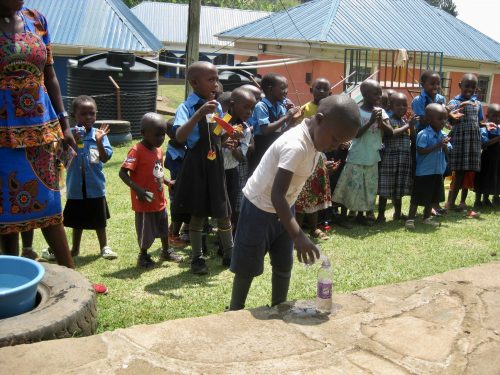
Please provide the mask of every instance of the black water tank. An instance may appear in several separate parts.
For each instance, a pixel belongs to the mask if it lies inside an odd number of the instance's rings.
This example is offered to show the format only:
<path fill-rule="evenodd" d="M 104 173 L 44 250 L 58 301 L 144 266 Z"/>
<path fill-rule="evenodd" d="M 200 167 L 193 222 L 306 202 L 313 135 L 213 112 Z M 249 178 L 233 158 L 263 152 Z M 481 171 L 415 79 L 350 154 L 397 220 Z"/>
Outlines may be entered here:
<path fill-rule="evenodd" d="M 67 84 L 69 97 L 73 98 L 80 95 L 90 95 L 96 100 L 98 111 L 97 120 L 109 120 L 118 119 L 117 109 L 116 92 L 115 88 L 108 77 L 112 77 L 120 87 L 121 95 L 121 119 L 130 121 L 133 137 L 140 137 L 140 118 L 147 112 L 155 112 L 158 82 L 157 65 L 148 60 L 127 52 L 110 51 L 110 52 L 91 55 L 68 61 L 68 77 Z"/>

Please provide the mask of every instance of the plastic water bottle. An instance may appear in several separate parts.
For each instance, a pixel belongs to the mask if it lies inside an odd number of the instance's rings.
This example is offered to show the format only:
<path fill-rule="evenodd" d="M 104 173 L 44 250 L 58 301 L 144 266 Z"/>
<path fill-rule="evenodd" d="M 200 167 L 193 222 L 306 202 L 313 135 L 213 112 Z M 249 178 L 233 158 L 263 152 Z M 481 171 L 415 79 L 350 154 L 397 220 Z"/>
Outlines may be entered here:
<path fill-rule="evenodd" d="M 316 309 L 320 312 L 328 313 L 331 312 L 332 306 L 333 282 L 331 265 L 328 259 L 324 256 L 321 257 L 322 263 L 318 273 L 317 288 Z"/>

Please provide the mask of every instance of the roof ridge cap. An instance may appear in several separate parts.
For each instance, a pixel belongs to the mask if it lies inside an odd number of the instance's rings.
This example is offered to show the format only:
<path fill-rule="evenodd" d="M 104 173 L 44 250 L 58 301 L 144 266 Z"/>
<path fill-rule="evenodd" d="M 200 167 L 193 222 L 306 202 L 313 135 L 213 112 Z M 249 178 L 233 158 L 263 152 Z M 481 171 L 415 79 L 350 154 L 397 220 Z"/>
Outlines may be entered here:
<path fill-rule="evenodd" d="M 121 20 L 132 33 L 132 34 L 145 51 L 149 50 L 153 50 L 147 41 L 143 36 L 123 14 L 119 12 L 117 8 L 117 4 L 115 1 L 121 2 L 121 0 L 104 0 L 110 7 L 113 11 L 116 16 Z M 127 8 L 134 17 L 136 17 L 139 22 L 142 23 L 132 11 L 128 6 Z M 127 6 L 123 3 L 122 3 L 125 7 Z M 149 30 L 148 28 L 145 29 Z"/>
<path fill-rule="evenodd" d="M 343 0 L 335 0 L 335 4 L 332 0 L 329 12 L 320 34 L 320 41 L 326 41 L 329 32 L 334 19 L 336 16 L 340 3 Z"/>

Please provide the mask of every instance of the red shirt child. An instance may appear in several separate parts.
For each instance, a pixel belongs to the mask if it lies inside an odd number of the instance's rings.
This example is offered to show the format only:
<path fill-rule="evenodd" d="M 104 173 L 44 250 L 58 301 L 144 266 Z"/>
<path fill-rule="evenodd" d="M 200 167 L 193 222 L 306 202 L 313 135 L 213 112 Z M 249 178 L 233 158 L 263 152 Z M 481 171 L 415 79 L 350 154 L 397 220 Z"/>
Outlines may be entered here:
<path fill-rule="evenodd" d="M 181 257 L 168 247 L 168 220 L 166 212 L 166 201 L 164 191 L 165 178 L 163 171 L 163 154 L 161 148 L 165 138 L 166 128 L 166 121 L 161 115 L 154 113 L 146 113 L 141 120 L 141 131 L 143 139 L 131 148 L 120 170 L 120 177 L 125 184 L 131 188 L 131 194 L 132 208 L 135 212 L 135 225 L 140 251 L 138 262 L 139 267 L 148 268 L 154 266 L 154 262 L 147 252 L 154 242 L 156 238 L 160 238 L 162 243 L 161 260 L 168 260 L 180 263 Z"/>
<path fill-rule="evenodd" d="M 122 167 L 129 170 L 130 179 L 136 184 L 153 194 L 151 202 L 147 200 L 139 200 L 135 191 L 131 188 L 131 195 L 132 209 L 136 212 L 153 212 L 160 211 L 166 208 L 166 201 L 164 191 L 164 177 L 162 159 L 163 161 L 163 154 L 161 148 L 156 148 L 152 150 L 148 149 L 141 143 L 137 143 L 130 150 L 125 161 L 123 162 Z"/>

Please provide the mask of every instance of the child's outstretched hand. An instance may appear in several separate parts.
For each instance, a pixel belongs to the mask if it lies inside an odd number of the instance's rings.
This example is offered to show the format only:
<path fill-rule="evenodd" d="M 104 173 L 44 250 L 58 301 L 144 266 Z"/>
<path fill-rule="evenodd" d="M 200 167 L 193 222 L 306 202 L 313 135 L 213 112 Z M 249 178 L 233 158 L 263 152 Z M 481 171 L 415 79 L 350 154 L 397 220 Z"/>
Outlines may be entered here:
<path fill-rule="evenodd" d="M 99 129 L 96 129 L 95 134 L 96 142 L 102 142 L 103 139 L 105 135 L 109 134 L 110 131 L 109 126 L 108 124 L 102 124 Z"/>
<path fill-rule="evenodd" d="M 289 119 L 293 119 L 295 120 L 299 118 L 302 114 L 301 107 L 297 106 L 288 109 L 287 116 Z"/>
<path fill-rule="evenodd" d="M 205 103 L 199 108 L 197 112 L 202 116 L 206 116 L 208 114 L 214 113 L 216 110 L 218 106 L 218 102 L 216 100 L 212 100 Z"/>
<path fill-rule="evenodd" d="M 477 106 L 477 103 L 475 102 L 473 102 L 469 100 L 470 101 L 465 101 L 460 103 L 459 108 L 463 108 L 468 105 L 475 106 L 473 107 Z"/>
<path fill-rule="evenodd" d="M 449 115 L 452 119 L 457 120 L 458 120 L 465 115 L 461 112 L 459 111 L 463 110 L 460 108 L 455 110 L 454 110 L 449 113 Z"/>
<path fill-rule="evenodd" d="M 382 110 L 379 108 L 373 108 L 369 122 L 371 124 L 372 124 L 378 123 L 379 127 L 381 125 L 382 115 Z"/>
<path fill-rule="evenodd" d="M 231 137 L 226 137 L 222 140 L 222 144 L 221 142 L 222 147 L 226 148 L 232 151 L 233 150 L 238 146 L 238 141 L 234 139 Z"/>
<path fill-rule="evenodd" d="M 497 125 L 496 124 L 492 122 L 489 122 L 484 124 L 488 131 L 492 131 L 496 129 L 497 129 Z"/>
<path fill-rule="evenodd" d="M 414 129 L 417 126 L 415 125 L 421 121 L 421 117 L 417 115 L 414 115 L 409 122 L 409 127 Z"/>
<path fill-rule="evenodd" d="M 337 160 L 339 161 L 330 160 L 332 161 L 326 161 L 325 164 L 327 169 L 331 171 L 335 171 L 341 166 L 342 162 L 342 160 Z"/>
<path fill-rule="evenodd" d="M 297 257 L 299 262 L 307 264 L 314 264 L 315 260 L 320 258 L 320 252 L 317 246 L 301 231 L 297 239 L 294 240 L 294 244 L 297 251 Z"/>

